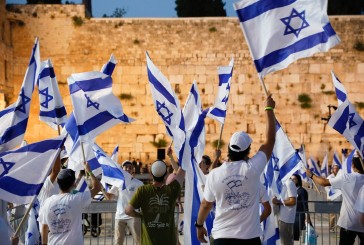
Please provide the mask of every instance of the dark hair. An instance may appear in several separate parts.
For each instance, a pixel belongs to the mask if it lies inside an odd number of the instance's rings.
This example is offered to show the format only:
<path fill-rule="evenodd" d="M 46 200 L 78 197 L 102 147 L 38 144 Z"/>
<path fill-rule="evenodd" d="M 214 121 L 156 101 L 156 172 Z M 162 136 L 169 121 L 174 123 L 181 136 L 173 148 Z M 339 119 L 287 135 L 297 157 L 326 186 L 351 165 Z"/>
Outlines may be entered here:
<path fill-rule="evenodd" d="M 151 172 L 154 181 L 157 182 L 161 182 L 159 183 L 163 182 L 165 175 L 166 177 L 167 171 L 164 173 L 165 174 L 159 177 L 155 177 Z"/>
<path fill-rule="evenodd" d="M 302 186 L 302 179 L 300 175 L 298 174 L 293 174 L 293 176 L 295 176 L 297 180 L 297 186 L 303 187 Z"/>
<path fill-rule="evenodd" d="M 236 152 L 231 150 L 229 146 L 228 149 L 228 156 L 231 162 L 232 161 L 237 161 L 244 160 L 245 157 L 249 155 L 250 151 L 250 146 L 245 150 L 240 152 Z M 233 145 L 232 147 L 234 147 Z"/>
<path fill-rule="evenodd" d="M 212 162 L 209 156 L 207 155 L 203 155 L 202 158 L 203 161 L 204 159 L 205 163 L 205 164 L 210 165 L 211 165 Z"/>
<path fill-rule="evenodd" d="M 361 173 L 363 174 L 364 172 L 363 167 L 361 161 L 359 157 L 353 157 L 352 159 L 352 163 L 357 170 Z"/>
<path fill-rule="evenodd" d="M 73 170 L 69 169 L 62 169 L 58 175 L 57 178 L 57 182 L 59 186 L 59 188 L 63 191 L 68 191 L 70 188 L 74 183 L 76 178 L 75 177 L 75 173 Z"/>

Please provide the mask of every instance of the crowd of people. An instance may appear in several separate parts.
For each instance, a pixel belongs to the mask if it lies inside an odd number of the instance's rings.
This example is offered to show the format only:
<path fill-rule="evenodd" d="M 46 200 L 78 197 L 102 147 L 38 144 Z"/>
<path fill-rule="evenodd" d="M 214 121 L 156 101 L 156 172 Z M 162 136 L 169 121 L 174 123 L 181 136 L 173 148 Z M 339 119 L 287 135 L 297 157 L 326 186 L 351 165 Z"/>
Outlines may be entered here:
<path fill-rule="evenodd" d="M 206 179 L 203 192 L 203 197 L 195 224 L 198 240 L 202 243 L 210 242 L 216 245 L 227 244 L 261 244 L 263 233 L 261 223 L 273 214 L 277 216 L 281 244 L 286 245 L 294 244 L 294 240 L 299 240 L 307 225 L 312 225 L 308 205 L 308 193 L 302 186 L 302 177 L 295 173 L 283 184 L 281 195 L 270 199 L 260 177 L 272 153 L 275 142 L 276 128 L 274 111 L 275 101 L 269 95 L 264 105 L 267 123 L 265 141 L 254 155 L 250 154 L 253 140 L 246 132 L 238 131 L 231 136 L 228 147 L 228 159 L 220 163 L 221 151 L 217 150 L 213 162 L 207 154 L 203 156 L 199 166 Z M 107 192 L 103 191 L 106 199 L 118 201 L 115 218 L 115 244 L 124 244 L 126 228 L 131 232 L 135 244 L 179 244 L 175 212 L 185 176 L 185 172 L 174 159 L 172 149 L 168 148 L 167 153 L 172 167 L 170 172 L 165 161 L 157 160 L 149 167 L 153 182 L 146 185 L 135 177 L 137 166 L 142 166 L 141 161 L 126 160 L 120 166 L 132 176 L 126 187 L 113 187 Z M 73 170 L 61 168 L 65 159 L 57 159 L 38 197 L 40 204 L 39 221 L 42 240 L 42 244 L 83 244 L 82 221 L 82 210 L 91 203 L 92 198 L 102 189 L 100 182 L 93 174 L 88 163 L 84 163 L 85 173 L 90 178 L 90 192 L 73 192 L 78 181 Z M 353 173 L 340 173 L 337 166 L 332 167 L 333 174 L 327 178 L 315 175 L 307 168 L 306 173 L 316 184 L 342 190 L 342 206 L 337 224 L 340 228 L 340 245 L 353 244 L 357 236 L 364 244 L 364 173 L 362 159 L 358 156 L 352 159 Z M 211 211 L 215 216 L 210 235 L 204 223 Z M 17 244 L 18 238 L 0 238 L 1 244 Z M 330 218 L 330 229 L 336 226 Z M 0 227 L 4 225 L 4 220 L 0 219 Z"/>

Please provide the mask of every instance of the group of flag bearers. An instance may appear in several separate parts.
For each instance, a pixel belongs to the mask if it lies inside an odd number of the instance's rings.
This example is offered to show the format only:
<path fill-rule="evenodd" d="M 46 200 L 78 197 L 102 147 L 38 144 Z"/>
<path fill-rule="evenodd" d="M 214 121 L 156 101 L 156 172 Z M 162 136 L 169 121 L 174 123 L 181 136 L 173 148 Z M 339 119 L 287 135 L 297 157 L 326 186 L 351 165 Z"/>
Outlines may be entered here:
<path fill-rule="evenodd" d="M 39 42 L 36 38 L 29 63 L 17 101 L 0 112 L 0 164 L 2 168 L 0 175 L 0 196 L 3 201 L 33 206 L 45 180 L 64 147 L 68 158 L 67 168 L 77 171 L 83 170 L 85 162 L 94 177 L 102 173 L 102 182 L 124 189 L 131 177 L 95 143 L 95 137 L 118 123 L 133 123 L 133 119 L 124 114 L 122 106 L 118 98 L 112 94 L 112 80 L 111 76 L 116 64 L 114 56 L 98 71 L 73 74 L 67 79 L 73 106 L 73 111 L 68 118 L 58 87 L 51 61 L 40 62 Z M 285 68 L 291 63 L 300 58 L 308 57 L 317 52 L 324 52 L 339 43 L 339 39 L 331 26 L 326 13 L 326 1 L 298 0 L 286 1 L 282 0 L 256 1 L 242 1 L 234 4 L 265 94 L 269 98 L 263 79 L 268 73 Z M 215 104 L 203 111 L 196 80 L 193 82 L 189 95 L 183 109 L 168 80 L 153 63 L 148 53 L 146 53 L 147 72 L 155 108 L 165 125 L 167 134 L 172 138 L 174 150 L 181 168 L 186 172 L 185 187 L 184 244 L 199 244 L 195 223 L 202 200 L 206 178 L 198 166 L 202 158 L 205 145 L 205 131 L 204 118 L 210 117 L 221 123 L 220 138 L 224 127 L 234 64 L 233 58 L 229 64 L 218 68 L 219 84 Z M 267 190 L 271 197 L 281 197 L 281 187 L 297 170 L 304 177 L 306 166 L 305 162 L 295 150 L 277 119 L 275 119 L 275 142 L 271 156 L 266 165 L 263 177 Z M 340 133 L 354 146 L 361 158 L 364 150 L 363 138 L 364 134 L 364 122 L 348 99 L 345 87 L 332 72 L 333 81 L 338 101 L 338 108 L 327 123 Z M 32 95 L 35 86 L 38 87 L 40 102 L 40 119 L 59 131 L 60 136 L 17 148 L 23 140 L 27 125 Z M 276 224 L 272 223 L 264 226 L 263 244 L 276 239 Z M 208 234 L 211 234 L 215 214 L 211 213 L 203 222 Z M 32 234 L 27 234 L 26 239 L 38 240 L 39 236 Z"/>

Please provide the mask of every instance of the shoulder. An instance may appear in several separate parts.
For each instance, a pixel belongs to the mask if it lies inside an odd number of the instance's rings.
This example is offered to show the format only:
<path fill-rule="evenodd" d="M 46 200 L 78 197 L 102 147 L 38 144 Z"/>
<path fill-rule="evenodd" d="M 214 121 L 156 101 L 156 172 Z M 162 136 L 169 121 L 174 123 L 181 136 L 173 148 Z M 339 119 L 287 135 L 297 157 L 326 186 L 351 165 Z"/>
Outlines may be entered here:
<path fill-rule="evenodd" d="M 136 184 L 134 185 L 140 186 L 144 185 L 144 183 L 138 179 L 134 178 L 133 179 L 132 181 Z"/>
<path fill-rule="evenodd" d="M 249 161 L 262 163 L 266 164 L 268 160 L 267 159 L 266 154 L 262 151 L 258 151 L 253 157 L 249 159 Z"/>

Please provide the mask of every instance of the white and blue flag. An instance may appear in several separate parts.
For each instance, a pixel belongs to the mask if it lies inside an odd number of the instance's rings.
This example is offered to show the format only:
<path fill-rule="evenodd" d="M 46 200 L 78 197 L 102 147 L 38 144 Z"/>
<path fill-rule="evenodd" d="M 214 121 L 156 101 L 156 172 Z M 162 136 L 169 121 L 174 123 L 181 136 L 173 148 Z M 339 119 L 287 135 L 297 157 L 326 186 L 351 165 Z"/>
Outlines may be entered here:
<path fill-rule="evenodd" d="M 41 237 L 38 220 L 39 212 L 40 205 L 38 200 L 36 198 L 33 204 L 29 213 L 27 231 L 26 229 L 25 238 L 25 245 L 37 245 L 42 244 L 41 241 Z"/>
<path fill-rule="evenodd" d="M 321 172 L 319 167 L 315 159 L 311 156 L 310 157 L 310 161 L 308 162 L 310 170 L 315 174 L 318 176 L 321 176 Z"/>
<path fill-rule="evenodd" d="M 321 176 L 325 178 L 327 178 L 329 175 L 328 159 L 328 154 L 326 153 L 321 165 L 320 173 L 320 177 Z"/>
<path fill-rule="evenodd" d="M 108 62 L 102 66 L 101 72 L 109 76 L 112 76 L 112 74 L 114 70 L 117 63 L 117 61 L 114 56 L 112 53 L 111 55 Z"/>
<path fill-rule="evenodd" d="M 57 130 L 58 126 L 56 125 L 63 125 L 67 120 L 67 113 L 64 105 L 62 99 L 59 89 L 53 66 L 50 59 L 42 62 L 41 64 L 39 76 L 37 84 L 38 86 L 39 97 L 40 107 L 40 120 L 45 122 L 49 125 L 54 129 Z"/>
<path fill-rule="evenodd" d="M 2 200 L 13 203 L 20 204 L 26 204 L 31 202 L 34 196 L 38 195 L 43 185 L 43 184 L 60 152 L 64 142 L 64 136 L 59 136 L 52 139 L 42 141 L 24 146 L 24 147 L 11 151 L 0 153 L 0 195 Z"/>
<path fill-rule="evenodd" d="M 111 155 L 111 159 L 116 163 L 118 163 L 118 159 L 119 145 L 116 145 Z"/>
<path fill-rule="evenodd" d="M 150 87 L 152 96 L 156 110 L 166 127 L 167 133 L 172 137 L 174 145 L 174 152 L 179 156 L 178 159 L 182 159 L 183 145 L 185 141 L 185 133 L 184 122 L 183 118 L 182 113 L 178 99 L 173 90 L 169 81 L 155 65 L 154 65 L 149 56 L 146 52 L 147 70 Z"/>
<path fill-rule="evenodd" d="M 301 148 L 300 146 L 298 153 L 302 161 L 302 163 L 299 170 L 298 169 L 296 173 L 299 174 L 302 178 L 302 180 L 308 183 L 311 183 L 312 180 L 309 178 L 308 177 L 306 173 L 306 169 L 310 168 L 309 167 L 307 163 L 306 155 L 305 152 L 303 144 L 301 144 Z"/>
<path fill-rule="evenodd" d="M 335 165 L 337 165 L 339 168 L 340 169 L 342 168 L 342 164 L 339 157 L 337 152 L 335 150 L 334 152 L 332 166 Z"/>
<path fill-rule="evenodd" d="M 110 76 L 108 76 L 101 72 L 94 71 L 92 72 L 73 74 L 68 78 L 68 82 L 74 111 L 74 116 L 76 120 L 80 141 L 85 142 L 93 139 L 98 135 L 115 125 L 121 122 L 125 123 L 129 123 L 135 120 L 125 115 L 120 101 L 112 92 L 112 80 Z"/>
<path fill-rule="evenodd" d="M 318 52 L 326 52 L 332 47 L 338 44 L 340 41 L 329 21 L 326 11 L 327 0 L 266 0 L 262 1 L 252 0 L 243 0 L 233 4 L 239 18 L 241 26 L 250 50 L 255 66 L 261 78 L 267 74 L 285 68 L 291 63 L 298 59 L 311 56 Z"/>
<path fill-rule="evenodd" d="M 336 111 L 332 114 L 328 124 L 334 129 L 344 136 L 358 151 L 363 159 L 364 153 L 364 121 L 356 111 L 354 106 L 349 102 L 345 88 L 332 71 L 332 76 L 338 101 L 338 107 Z"/>
<path fill-rule="evenodd" d="M 352 150 L 351 152 L 345 160 L 342 165 L 342 171 L 344 171 L 344 173 L 352 173 L 352 160 L 356 151 L 354 150 L 356 149 Z"/>
<path fill-rule="evenodd" d="M 24 137 L 27 126 L 30 108 L 31 99 L 35 84 L 36 80 L 38 77 L 40 66 L 40 59 L 39 42 L 37 37 L 35 43 L 32 50 L 28 67 L 25 74 L 20 92 L 17 101 L 6 108 L 0 112 L 0 119 L 1 123 L 0 128 L 0 153 L 14 148 L 20 145 Z"/>
<path fill-rule="evenodd" d="M 128 184 L 131 180 L 132 176 L 127 172 L 120 167 L 120 165 L 114 162 L 97 144 L 93 144 L 93 151 L 96 157 L 96 158 L 100 165 L 102 170 L 102 181 L 108 184 L 115 186 L 119 188 L 125 189 Z"/>
<path fill-rule="evenodd" d="M 213 106 L 209 108 L 207 115 L 207 117 L 209 117 L 216 120 L 222 124 L 224 124 L 226 116 L 227 110 L 227 105 L 229 97 L 229 95 L 231 87 L 231 82 L 234 64 L 234 60 L 232 58 L 228 66 L 223 66 L 218 68 L 219 81 L 218 92 L 215 102 Z"/>
<path fill-rule="evenodd" d="M 82 176 L 77 184 L 76 188 L 75 189 L 76 191 L 81 192 L 89 191 L 88 185 L 84 177 L 85 176 Z"/>

